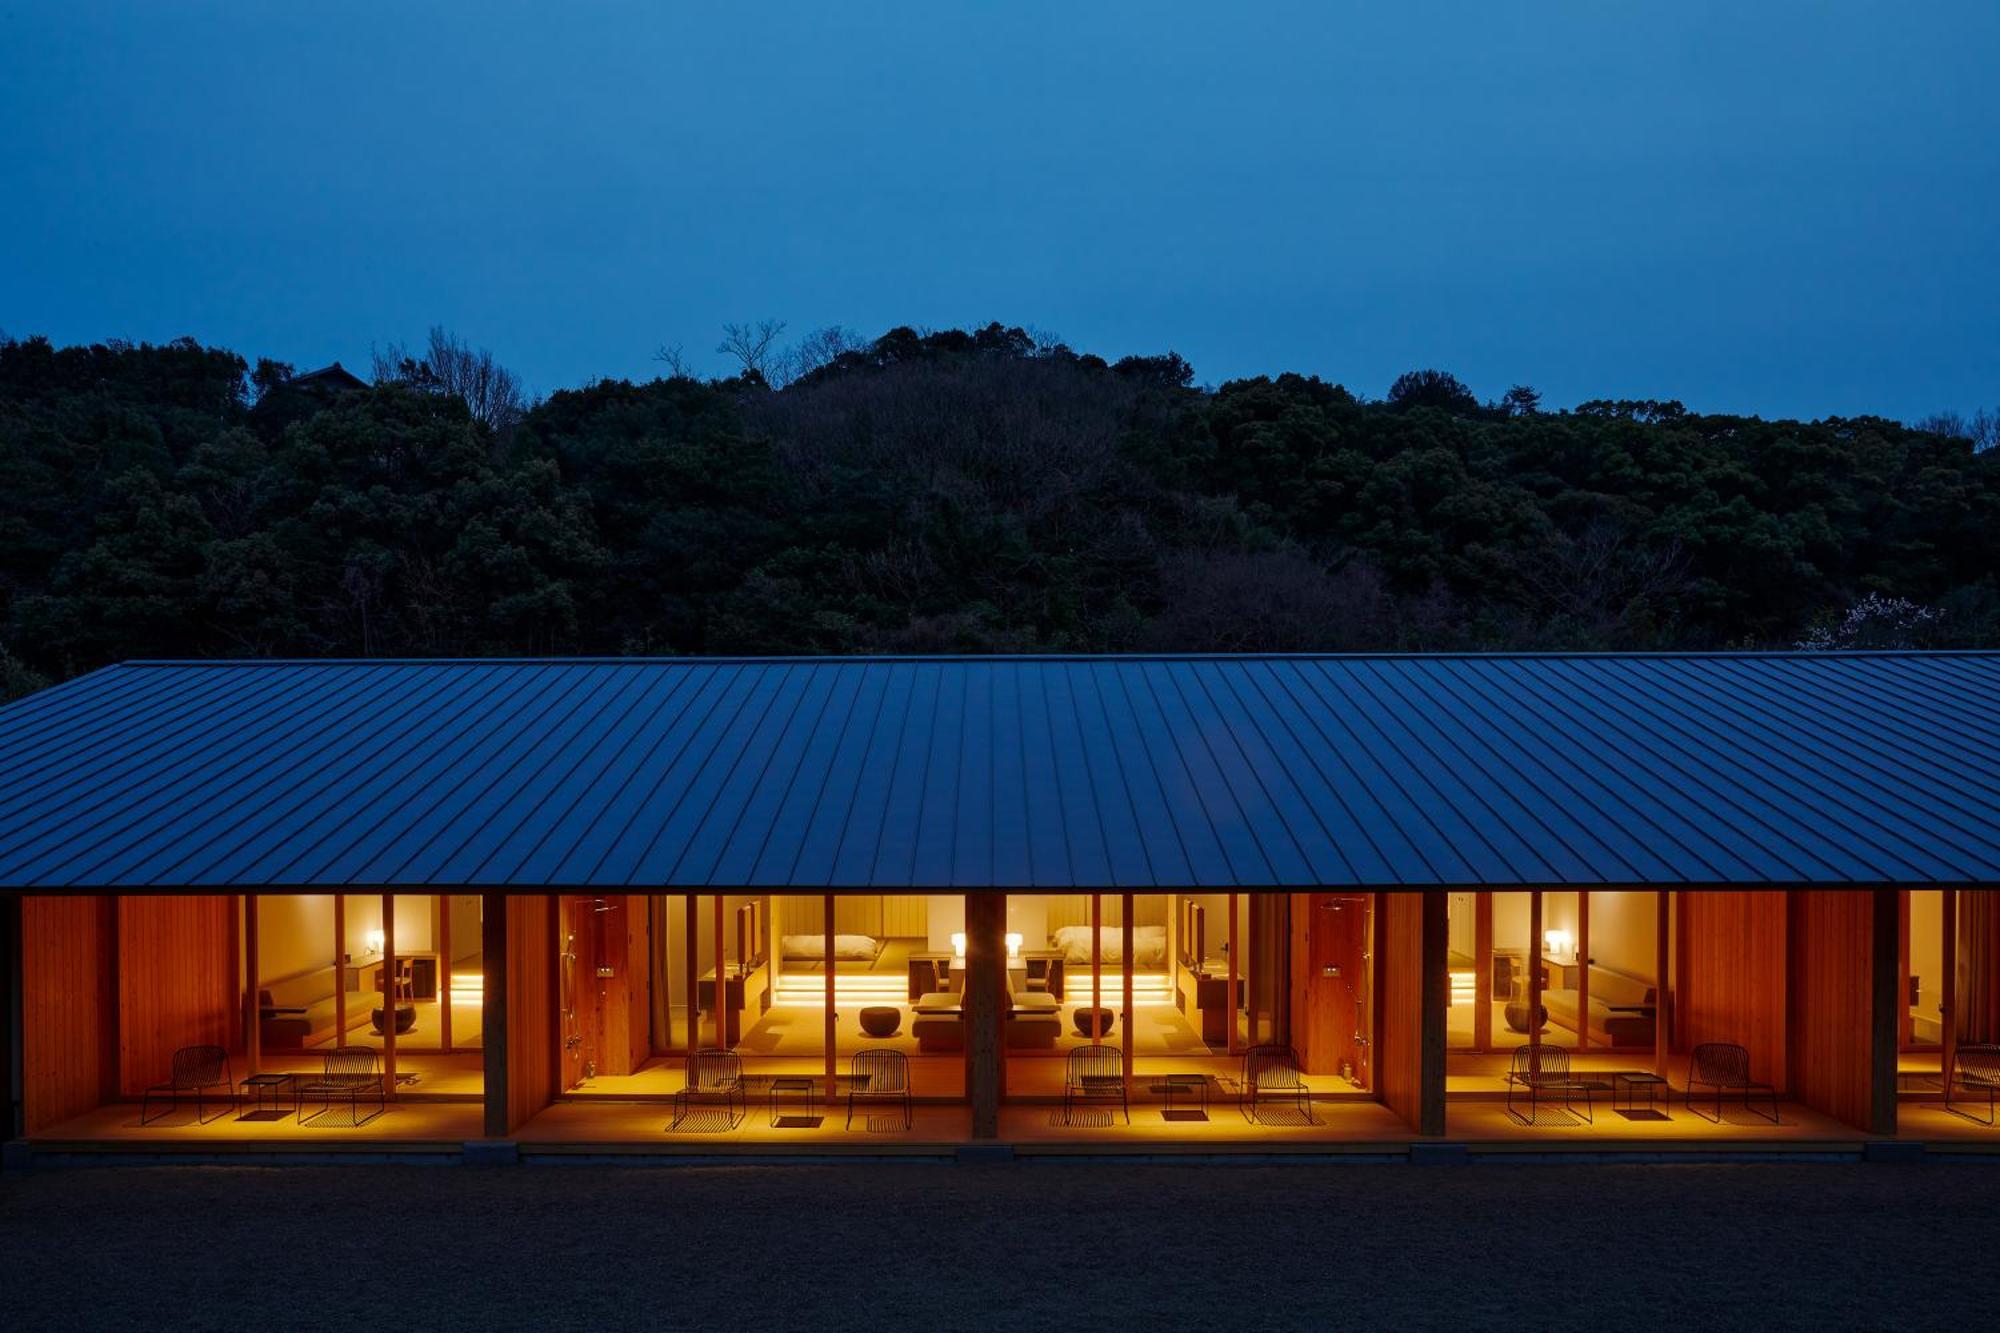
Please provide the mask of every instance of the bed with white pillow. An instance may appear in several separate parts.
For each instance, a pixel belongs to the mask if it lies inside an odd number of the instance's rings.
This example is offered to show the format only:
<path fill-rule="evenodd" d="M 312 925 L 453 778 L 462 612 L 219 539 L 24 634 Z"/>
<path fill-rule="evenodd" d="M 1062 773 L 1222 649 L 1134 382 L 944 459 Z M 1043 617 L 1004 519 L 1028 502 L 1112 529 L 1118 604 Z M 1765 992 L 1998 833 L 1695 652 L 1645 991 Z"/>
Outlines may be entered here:
<path fill-rule="evenodd" d="M 1162 925 L 1135 926 L 1133 933 L 1134 966 L 1140 968 L 1164 968 L 1166 957 L 1166 927 Z M 1088 965 L 1091 959 L 1091 929 L 1087 924 L 1059 927 L 1051 936 L 1052 947 L 1062 950 L 1066 965 Z M 1100 959 L 1106 965 L 1123 965 L 1123 927 L 1100 927 Z"/>

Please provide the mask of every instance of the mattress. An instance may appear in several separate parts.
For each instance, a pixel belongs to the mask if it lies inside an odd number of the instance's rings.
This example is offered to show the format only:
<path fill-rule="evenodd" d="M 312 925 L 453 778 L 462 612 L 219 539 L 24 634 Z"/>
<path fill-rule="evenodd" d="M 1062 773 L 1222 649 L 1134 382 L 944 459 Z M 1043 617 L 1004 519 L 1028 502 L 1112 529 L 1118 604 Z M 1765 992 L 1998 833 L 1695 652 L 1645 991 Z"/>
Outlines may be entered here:
<path fill-rule="evenodd" d="M 870 935 L 838 934 L 834 937 L 834 961 L 874 961 L 881 949 L 881 943 Z M 805 961 L 823 961 L 825 956 L 825 937 L 820 934 L 789 934 L 782 937 L 783 956 L 788 960 Z"/>
<path fill-rule="evenodd" d="M 1164 967 L 1166 948 L 1166 927 L 1159 925 L 1136 927 L 1134 931 L 1134 967 Z M 1060 927 L 1052 936 L 1052 946 L 1063 951 L 1066 964 L 1087 966 L 1091 957 L 1091 931 L 1089 926 Z M 1099 932 L 1101 961 L 1108 964 L 1123 962 L 1123 931 L 1121 927 L 1102 927 Z"/>

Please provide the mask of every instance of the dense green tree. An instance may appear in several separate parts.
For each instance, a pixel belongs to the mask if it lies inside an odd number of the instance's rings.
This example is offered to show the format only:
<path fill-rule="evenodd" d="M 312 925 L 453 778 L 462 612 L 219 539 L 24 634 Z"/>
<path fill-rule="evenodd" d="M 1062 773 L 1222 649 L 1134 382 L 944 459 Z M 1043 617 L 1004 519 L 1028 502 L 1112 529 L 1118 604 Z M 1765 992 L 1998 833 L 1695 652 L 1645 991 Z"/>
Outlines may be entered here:
<path fill-rule="evenodd" d="M 183 342 L 59 349 L 42 340 L 0 343 L 0 680 L 8 694 L 116 659 L 135 656 L 1449 648 L 1657 648 L 1876 642 L 1885 605 L 1900 642 L 1989 644 L 2000 634 L 2000 453 L 1980 450 L 1975 432 L 1865 418 L 1806 422 L 1700 415 L 1673 401 L 1595 402 L 1558 412 L 1520 385 L 1485 409 L 1448 373 L 1413 371 L 1374 404 L 1322 379 L 1285 373 L 1202 389 L 1176 354 L 1104 359 L 995 323 L 979 329 L 829 337 L 785 358 L 779 389 L 754 369 L 724 380 L 599 381 L 495 422 L 437 375 L 393 375 L 373 387 Z"/>

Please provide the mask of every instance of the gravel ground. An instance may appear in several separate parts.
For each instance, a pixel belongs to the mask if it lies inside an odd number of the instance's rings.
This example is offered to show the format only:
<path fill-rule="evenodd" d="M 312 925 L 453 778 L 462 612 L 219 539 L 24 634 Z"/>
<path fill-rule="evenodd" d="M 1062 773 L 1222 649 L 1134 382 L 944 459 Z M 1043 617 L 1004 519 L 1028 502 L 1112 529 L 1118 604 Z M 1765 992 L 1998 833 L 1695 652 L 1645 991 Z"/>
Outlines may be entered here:
<path fill-rule="evenodd" d="M 109 1168 L 0 1175 L 0 1327 L 453 1328 L 1058 1329 L 1525 1325 L 1539 1327 L 1985 1327 L 2000 1241 L 2000 1169 L 1979 1165 L 1264 1167 L 1026 1163 L 1009 1166 L 434 1168 Z"/>

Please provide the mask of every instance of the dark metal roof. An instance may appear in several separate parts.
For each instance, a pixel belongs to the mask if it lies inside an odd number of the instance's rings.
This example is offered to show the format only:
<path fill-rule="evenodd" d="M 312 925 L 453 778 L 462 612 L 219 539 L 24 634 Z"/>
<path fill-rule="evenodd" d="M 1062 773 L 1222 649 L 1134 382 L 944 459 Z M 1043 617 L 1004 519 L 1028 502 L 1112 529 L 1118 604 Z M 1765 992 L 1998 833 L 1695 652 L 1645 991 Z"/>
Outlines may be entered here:
<path fill-rule="evenodd" d="M 0 888 L 319 886 L 975 888 L 2000 883 L 2000 654 L 1867 654 L 369 661 L 120 664 L 0 708 Z"/>

